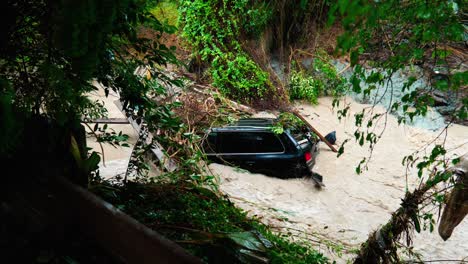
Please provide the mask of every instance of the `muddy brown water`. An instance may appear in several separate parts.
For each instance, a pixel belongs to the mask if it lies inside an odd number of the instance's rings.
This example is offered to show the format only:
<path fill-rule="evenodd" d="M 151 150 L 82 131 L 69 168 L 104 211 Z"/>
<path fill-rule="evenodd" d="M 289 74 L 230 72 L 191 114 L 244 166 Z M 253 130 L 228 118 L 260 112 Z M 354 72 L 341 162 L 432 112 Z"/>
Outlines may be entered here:
<path fill-rule="evenodd" d="M 367 235 L 389 219 L 392 212 L 397 209 L 406 187 L 412 189 L 418 183 L 415 171 L 409 171 L 408 184 L 405 175 L 405 168 L 401 164 L 402 157 L 432 141 L 440 133 L 412 127 L 398 125 L 394 117 L 388 116 L 386 130 L 374 151 L 368 170 L 361 175 L 356 175 L 355 168 L 361 159 L 369 155 L 369 147 L 360 147 L 354 140 L 354 118 L 347 118 L 339 122 L 331 106 L 332 102 L 330 98 L 321 98 L 317 107 L 306 104 L 297 105 L 301 112 L 317 129 L 325 134 L 333 130 L 337 131 L 338 144 L 348 138 L 352 140 L 346 145 L 344 155 L 339 158 L 322 143 L 314 169 L 323 176 L 326 188 L 317 191 L 312 181 L 305 179 L 294 179 L 284 180 L 259 174 L 255 174 L 218 164 L 211 164 L 209 168 L 218 178 L 221 191 L 228 195 L 234 203 L 276 230 L 291 233 L 290 239 L 295 240 L 309 239 L 323 253 L 339 263 L 344 263 L 353 256 L 345 251 L 358 247 L 366 239 Z M 451 238 L 445 243 L 437 234 L 424 231 L 420 234 L 416 234 L 414 244 L 416 252 L 421 253 L 423 260 L 458 259 L 468 258 L 468 220 L 465 219 L 456 229 Z M 104 145 L 106 156 L 106 167 L 101 163 L 101 175 L 106 178 L 124 172 L 131 152 L 131 148 L 116 148 Z M 450 150 L 449 155 L 468 153 L 468 127 L 455 125 L 449 128 L 445 146 Z M 112 102 L 118 98 L 116 94 L 105 99 L 101 91 L 93 97 L 104 101 L 109 111 L 109 117 L 124 117 Z M 116 131 L 122 130 L 130 135 L 130 144 L 136 142 L 136 136 L 130 125 L 112 125 Z M 348 97 L 345 101 L 350 104 L 351 116 L 369 106 L 357 103 Z M 338 254 L 324 241 L 338 242 L 344 246 L 343 255 Z M 101 147 L 90 138 L 89 145 L 99 151 Z M 436 143 L 442 143 L 440 138 Z M 382 124 L 376 128 L 383 128 Z"/>
<path fill-rule="evenodd" d="M 402 164 L 402 157 L 430 143 L 442 143 L 444 136 L 433 142 L 434 138 L 440 133 L 407 126 L 399 126 L 395 117 L 388 115 L 384 134 L 374 150 L 368 171 L 360 175 L 356 174 L 355 169 L 361 159 L 369 156 L 368 146 L 361 147 L 354 140 L 353 134 L 355 130 L 353 114 L 369 106 L 357 103 L 349 98 L 345 99 L 350 105 L 350 117 L 339 122 L 331 106 L 332 102 L 330 98 L 321 98 L 318 106 L 304 105 L 296 105 L 317 129 L 325 134 L 333 130 L 337 131 L 338 144 L 347 139 L 351 140 L 345 147 L 345 153 L 339 158 L 322 142 L 314 170 L 323 176 L 326 188 L 318 191 L 309 179 L 294 179 L 284 180 L 259 174 L 254 174 L 219 164 L 210 164 L 210 170 L 219 177 L 221 191 L 227 194 L 235 204 L 279 230 L 290 232 L 292 240 L 308 239 L 314 242 L 324 254 L 341 263 L 352 257 L 346 250 L 357 248 L 367 238 L 368 234 L 386 222 L 394 210 L 398 208 L 406 188 L 413 189 L 419 182 L 414 169 L 409 171 L 406 178 L 406 169 Z M 414 242 L 415 252 L 420 253 L 423 260 L 459 259 L 468 258 L 468 222 L 466 218 L 456 229 L 452 237 L 445 242 L 434 232 L 425 231 L 415 235 Z M 446 148 L 450 150 L 447 156 L 468 153 L 468 127 L 454 125 L 449 128 L 445 142 Z M 345 248 L 341 257 L 333 250 L 325 245 L 326 240 L 339 241 Z M 377 126 L 377 132 L 384 127 L 383 123 Z M 438 211 L 433 211 L 436 220 Z M 377 108 L 373 111 L 383 111 Z"/>

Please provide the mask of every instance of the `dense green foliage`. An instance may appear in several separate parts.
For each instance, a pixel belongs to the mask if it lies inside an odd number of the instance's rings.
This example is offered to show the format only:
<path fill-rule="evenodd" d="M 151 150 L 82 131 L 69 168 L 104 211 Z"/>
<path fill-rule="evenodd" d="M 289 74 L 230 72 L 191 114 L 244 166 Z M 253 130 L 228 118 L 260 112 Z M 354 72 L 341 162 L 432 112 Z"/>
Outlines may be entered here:
<path fill-rule="evenodd" d="M 311 249 L 310 245 L 302 245 L 290 242 L 285 238 L 270 231 L 268 227 L 256 220 L 247 218 L 246 213 L 235 207 L 229 200 L 221 198 L 206 189 L 198 188 L 189 184 L 170 184 L 146 185 L 131 183 L 124 187 L 104 185 L 94 185 L 94 191 L 122 210 L 148 226 L 160 232 L 169 238 L 176 241 L 197 256 L 201 257 L 205 262 L 214 263 L 252 263 L 253 260 L 246 262 L 239 250 L 248 248 L 236 246 L 226 239 L 228 235 L 237 234 L 248 231 L 254 234 L 258 232 L 274 245 L 267 247 L 264 257 L 270 260 L 270 263 L 327 263 L 327 259 L 321 254 Z"/>
<path fill-rule="evenodd" d="M 323 85 L 320 81 L 315 79 L 303 71 L 295 71 L 291 73 L 290 78 L 289 86 L 290 86 L 289 94 L 291 99 L 301 99 L 306 100 L 312 104 L 316 104 L 319 96 L 323 91 Z"/>
<path fill-rule="evenodd" d="M 209 70 L 214 85 L 226 96 L 246 102 L 251 102 L 273 92 L 273 88 L 268 75 L 244 52 L 240 41 L 243 36 L 258 36 L 270 18 L 270 11 L 262 1 L 249 0 L 237 1 L 218 0 L 212 1 L 195 0 L 197 1 L 180 1 L 180 22 L 183 27 L 183 35 L 194 48 L 195 54 L 202 62 L 212 63 Z"/>
<path fill-rule="evenodd" d="M 166 23 L 172 26 L 177 26 L 179 16 L 177 0 L 162 0 L 164 1 L 159 1 L 153 6 L 149 9 L 150 13 L 154 15 L 158 20 L 164 23 Z"/>
<path fill-rule="evenodd" d="M 246 55 L 239 55 L 235 56 L 233 53 L 229 52 L 218 56 L 213 60 L 211 74 L 213 78 L 213 85 L 219 88 L 224 95 L 243 101 L 248 102 L 253 98 L 260 98 L 270 92 L 272 88 L 268 74 L 260 69 L 257 64 Z"/>
<path fill-rule="evenodd" d="M 272 127 L 271 128 L 274 133 L 278 134 L 282 134 L 286 128 L 287 129 L 299 131 L 306 131 L 307 129 L 306 124 L 299 117 L 292 113 L 287 112 L 284 112 L 280 113 L 276 121 Z"/>
<path fill-rule="evenodd" d="M 16 3 L 12 1 L 2 2 L 2 10 L 6 10 L 7 20 L 1 25 L 2 39 L 0 50 L 0 78 L 1 108 L 6 110 L 1 112 L 2 129 L 5 133 L 1 135 L 0 142 L 10 142 L 0 146 L 0 153 L 6 153 L 22 142 L 14 141 L 20 131 L 21 122 L 15 123 L 15 113 L 44 116 L 66 127 L 84 120 L 101 117 L 107 113 L 100 103 L 89 101 L 87 94 L 98 89 L 91 82 L 96 79 L 104 84 L 107 94 L 110 88 L 119 93 L 125 109 L 129 115 L 137 115 L 144 118 L 148 123 L 150 128 L 178 129 L 180 123 L 171 116 L 171 105 L 160 106 L 150 98 L 166 92 L 161 83 L 180 84 L 166 77 L 157 66 L 169 63 L 177 63 L 171 49 L 161 44 L 157 38 L 146 38 L 139 35 L 139 30 L 144 26 L 156 32 L 174 32 L 173 27 L 163 25 L 150 14 L 146 3 L 138 0 L 118 1 L 93 1 L 83 2 L 70 0 L 46 2 L 41 1 Z M 143 78 L 134 74 L 134 70 L 140 66 L 149 66 L 152 73 L 160 82 Z M 96 129 L 95 132 L 104 132 L 98 141 L 117 141 L 124 137 Z"/>

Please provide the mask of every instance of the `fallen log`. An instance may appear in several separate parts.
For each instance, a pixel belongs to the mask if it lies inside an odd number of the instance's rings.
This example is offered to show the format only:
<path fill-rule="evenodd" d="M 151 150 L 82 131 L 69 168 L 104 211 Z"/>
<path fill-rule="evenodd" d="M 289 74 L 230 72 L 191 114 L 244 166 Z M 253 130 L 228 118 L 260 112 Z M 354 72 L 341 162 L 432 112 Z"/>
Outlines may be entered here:
<path fill-rule="evenodd" d="M 208 86 L 196 85 L 194 85 L 190 87 L 191 90 L 197 93 L 205 95 L 212 95 L 212 93 L 218 94 L 227 104 L 229 104 L 232 109 L 251 114 L 253 114 L 257 112 L 252 108 L 248 106 L 235 102 L 220 95 L 219 92 L 211 90 Z M 198 88 L 209 89 L 209 93 L 203 90 L 198 89 Z"/>

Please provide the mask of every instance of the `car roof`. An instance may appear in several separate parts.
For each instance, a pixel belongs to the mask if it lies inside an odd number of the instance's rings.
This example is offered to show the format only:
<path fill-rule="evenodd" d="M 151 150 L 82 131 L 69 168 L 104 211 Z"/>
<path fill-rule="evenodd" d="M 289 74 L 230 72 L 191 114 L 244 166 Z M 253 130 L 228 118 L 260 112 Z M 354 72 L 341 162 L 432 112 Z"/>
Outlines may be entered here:
<path fill-rule="evenodd" d="M 244 118 L 246 119 L 241 119 L 234 123 L 230 125 L 224 127 L 218 128 L 212 128 L 213 133 L 214 132 L 237 131 L 271 131 L 271 127 L 274 125 L 275 119 L 271 118 Z"/>

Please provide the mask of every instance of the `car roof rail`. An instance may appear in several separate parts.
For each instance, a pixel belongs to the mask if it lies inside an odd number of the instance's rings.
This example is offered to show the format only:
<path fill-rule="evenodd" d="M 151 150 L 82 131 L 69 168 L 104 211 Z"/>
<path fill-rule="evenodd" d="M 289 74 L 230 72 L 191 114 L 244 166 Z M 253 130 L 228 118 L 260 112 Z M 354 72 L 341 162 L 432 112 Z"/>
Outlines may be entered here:
<path fill-rule="evenodd" d="M 213 128 L 214 130 L 219 131 L 240 130 L 263 130 L 267 131 L 271 129 L 268 127 L 262 126 L 264 127 L 254 126 L 227 126 L 225 127 L 217 128 Z"/>

